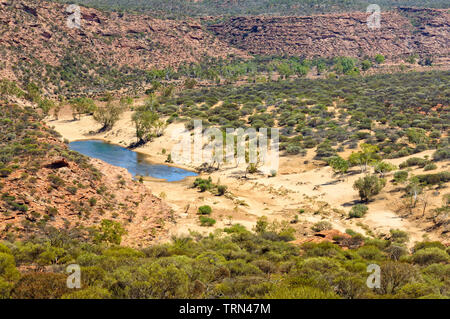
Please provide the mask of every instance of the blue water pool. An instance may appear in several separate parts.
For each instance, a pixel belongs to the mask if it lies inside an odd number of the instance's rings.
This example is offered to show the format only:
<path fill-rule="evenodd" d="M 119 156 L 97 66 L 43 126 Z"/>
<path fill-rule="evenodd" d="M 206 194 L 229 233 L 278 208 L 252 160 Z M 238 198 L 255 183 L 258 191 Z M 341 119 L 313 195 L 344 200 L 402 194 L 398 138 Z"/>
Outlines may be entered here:
<path fill-rule="evenodd" d="M 99 159 L 113 165 L 127 169 L 133 176 L 148 176 L 172 182 L 179 181 L 189 176 L 198 176 L 195 172 L 190 171 L 175 167 L 164 165 L 158 165 L 150 163 L 146 158 L 146 155 L 136 152 L 120 146 L 97 140 L 85 140 L 83 141 L 76 141 L 69 144 L 70 149 L 90 157 Z"/>

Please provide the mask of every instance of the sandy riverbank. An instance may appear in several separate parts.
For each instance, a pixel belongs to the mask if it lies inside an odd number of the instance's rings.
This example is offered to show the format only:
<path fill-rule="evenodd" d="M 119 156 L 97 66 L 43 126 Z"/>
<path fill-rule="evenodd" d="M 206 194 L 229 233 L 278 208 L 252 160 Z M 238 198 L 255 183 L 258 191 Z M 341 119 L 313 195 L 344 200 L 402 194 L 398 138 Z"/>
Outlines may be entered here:
<path fill-rule="evenodd" d="M 398 211 L 401 203 L 400 194 L 395 192 L 391 182 L 369 205 L 369 213 L 361 219 L 348 219 L 347 215 L 352 205 L 358 201 L 358 194 L 352 187 L 355 180 L 362 175 L 358 172 L 349 175 L 342 180 L 336 179 L 331 169 L 313 161 L 313 152 L 309 151 L 305 157 L 297 156 L 281 157 L 279 173 L 273 178 L 266 175 L 252 174 L 243 179 L 244 172 L 242 167 L 225 167 L 204 177 L 211 176 L 213 182 L 227 186 L 228 190 L 227 196 L 216 196 L 208 192 L 201 192 L 190 187 L 195 178 L 191 177 L 179 182 L 171 183 L 146 178 L 145 184 L 151 188 L 154 194 L 168 203 L 174 211 L 177 223 L 168 231 L 175 235 L 186 234 L 192 231 L 207 233 L 216 228 L 222 228 L 230 224 L 240 223 L 251 229 L 260 216 L 267 216 L 270 221 L 292 221 L 298 214 L 299 222 L 291 225 L 296 229 L 296 236 L 301 237 L 311 234 L 311 225 L 319 221 L 325 220 L 330 222 L 334 228 L 344 232 L 348 228 L 365 234 L 369 230 L 377 235 L 388 234 L 390 229 L 401 229 L 410 233 L 411 243 L 423 240 L 424 236 L 434 240 L 438 238 L 435 233 L 424 231 L 431 224 L 409 218 L 402 218 Z M 126 147 L 134 141 L 134 129 L 131 119 L 132 112 L 125 112 L 111 131 L 99 134 L 92 134 L 101 127 L 89 116 L 84 116 L 78 121 L 73 121 L 70 113 L 66 109 L 57 121 L 51 119 L 47 123 L 68 140 L 99 139 Z M 173 134 L 184 127 L 184 123 L 175 123 L 168 126 L 163 136 L 135 150 L 149 156 L 149 160 L 154 163 L 164 163 L 173 146 L 178 142 L 171 138 Z M 212 217 L 218 221 L 214 227 L 200 227 L 198 220 L 197 209 L 203 205 L 210 205 L 213 210 Z M 432 198 L 429 204 L 429 209 L 440 206 L 440 198 Z M 434 151 L 426 151 L 413 156 L 431 155 Z M 406 159 L 387 160 L 397 165 Z M 188 165 L 177 165 L 192 170 Z"/>

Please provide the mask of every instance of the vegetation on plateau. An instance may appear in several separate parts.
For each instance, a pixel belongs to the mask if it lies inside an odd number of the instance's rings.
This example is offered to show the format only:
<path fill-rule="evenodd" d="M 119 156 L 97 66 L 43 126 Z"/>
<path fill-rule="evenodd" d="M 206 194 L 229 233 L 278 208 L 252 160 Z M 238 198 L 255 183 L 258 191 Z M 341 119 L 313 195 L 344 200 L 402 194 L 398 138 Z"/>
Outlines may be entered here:
<path fill-rule="evenodd" d="M 159 16 L 176 18 L 188 16 L 218 16 L 229 15 L 233 16 L 252 15 L 305 15 L 336 12 L 361 11 L 365 11 L 371 2 L 364 0 L 334 1 L 304 0 L 247 0 L 229 1 L 225 2 L 217 0 L 207 0 L 197 1 L 175 0 L 168 1 L 162 0 L 148 0 L 144 1 L 134 0 L 79 0 L 80 4 L 108 10 L 121 11 L 143 12 Z M 441 0 L 407 0 L 400 3 L 396 1 L 380 0 L 376 3 L 383 8 L 392 8 L 399 5 L 406 6 L 448 8 L 448 2 Z M 70 3 L 70 0 L 57 0 L 60 2 L 65 2 Z"/>

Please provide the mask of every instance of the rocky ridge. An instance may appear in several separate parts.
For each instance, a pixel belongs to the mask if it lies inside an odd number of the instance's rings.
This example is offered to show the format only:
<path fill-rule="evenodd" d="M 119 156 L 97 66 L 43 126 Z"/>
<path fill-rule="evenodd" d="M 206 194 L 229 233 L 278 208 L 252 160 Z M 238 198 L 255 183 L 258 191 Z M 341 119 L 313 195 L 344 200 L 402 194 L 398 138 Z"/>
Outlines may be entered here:
<path fill-rule="evenodd" d="M 295 17 L 238 17 L 232 18 L 220 24 L 211 25 L 209 29 L 222 40 L 250 53 L 260 55 L 275 55 L 284 54 L 311 57 L 315 56 L 328 57 L 344 56 L 361 57 L 365 55 L 372 56 L 379 53 L 389 57 L 405 56 L 411 54 L 448 56 L 450 52 L 448 41 L 450 34 L 450 18 L 447 10 L 428 9 L 400 8 L 394 11 L 381 13 L 380 29 L 370 29 L 367 25 L 368 13 L 350 13 Z"/>

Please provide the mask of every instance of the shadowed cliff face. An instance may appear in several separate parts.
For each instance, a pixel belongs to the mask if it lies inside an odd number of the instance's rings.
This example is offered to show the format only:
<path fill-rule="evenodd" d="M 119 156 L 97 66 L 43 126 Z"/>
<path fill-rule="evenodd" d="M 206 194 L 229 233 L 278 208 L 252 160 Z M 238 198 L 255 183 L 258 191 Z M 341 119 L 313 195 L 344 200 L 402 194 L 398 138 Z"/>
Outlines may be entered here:
<path fill-rule="evenodd" d="M 334 57 L 339 56 L 351 56 L 355 57 L 380 53 L 389 57 L 395 57 L 413 53 L 445 56 L 449 54 L 448 42 L 450 27 L 449 13 L 445 10 L 419 9 L 403 8 L 395 11 L 383 13 L 381 17 L 381 27 L 377 29 L 369 29 L 367 25 L 368 13 L 358 13 L 323 15 L 299 17 L 239 17 L 231 19 L 222 24 L 216 24 L 209 27 L 219 38 L 240 49 L 245 50 L 252 54 L 265 55 L 281 54 L 298 55 L 309 57 L 314 56 Z"/>

